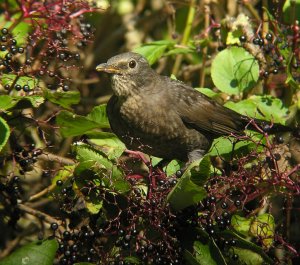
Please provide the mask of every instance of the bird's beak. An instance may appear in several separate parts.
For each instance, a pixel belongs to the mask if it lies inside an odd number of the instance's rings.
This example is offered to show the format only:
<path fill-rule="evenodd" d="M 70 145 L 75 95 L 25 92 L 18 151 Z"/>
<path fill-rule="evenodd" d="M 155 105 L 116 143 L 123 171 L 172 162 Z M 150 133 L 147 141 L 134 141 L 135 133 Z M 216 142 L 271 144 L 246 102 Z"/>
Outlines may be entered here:
<path fill-rule="evenodd" d="M 103 63 L 101 64 L 96 67 L 96 71 L 100 72 L 104 72 L 109 73 L 116 74 L 120 73 L 121 69 L 120 69 L 113 65 L 110 65 L 106 63 Z"/>

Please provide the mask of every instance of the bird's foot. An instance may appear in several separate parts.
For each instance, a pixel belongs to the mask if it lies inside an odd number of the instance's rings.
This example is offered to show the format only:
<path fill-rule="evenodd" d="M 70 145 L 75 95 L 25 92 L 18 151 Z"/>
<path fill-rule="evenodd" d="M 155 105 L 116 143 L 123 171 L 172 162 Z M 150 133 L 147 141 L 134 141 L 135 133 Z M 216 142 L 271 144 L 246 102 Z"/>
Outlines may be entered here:
<path fill-rule="evenodd" d="M 129 157 L 132 157 L 140 160 L 144 162 L 142 163 L 145 163 L 147 166 L 150 165 L 150 161 L 147 159 L 143 153 L 139 151 L 135 151 L 126 149 L 125 152 L 131 156 Z"/>

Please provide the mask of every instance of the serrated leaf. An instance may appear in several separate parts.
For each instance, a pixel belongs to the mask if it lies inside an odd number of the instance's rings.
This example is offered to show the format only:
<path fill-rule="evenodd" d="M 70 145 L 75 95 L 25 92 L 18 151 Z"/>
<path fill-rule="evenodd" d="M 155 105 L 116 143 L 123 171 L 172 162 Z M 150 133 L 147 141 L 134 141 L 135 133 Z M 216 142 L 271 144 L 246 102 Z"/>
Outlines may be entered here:
<path fill-rule="evenodd" d="M 220 52 L 214 59 L 212 63 L 211 73 L 212 79 L 216 87 L 221 91 L 226 93 L 230 95 L 236 95 L 251 88 L 255 86 L 259 77 L 259 66 L 257 61 L 253 55 L 252 55 L 242 47 L 230 47 Z"/>
<path fill-rule="evenodd" d="M 197 260 L 192 254 L 192 253 L 187 250 L 185 250 L 184 253 L 184 259 L 188 265 L 201 265 Z"/>
<path fill-rule="evenodd" d="M 215 92 L 211 89 L 207 88 L 195 88 L 196 90 L 205 95 L 211 98 L 212 98 L 218 95 L 219 94 Z"/>
<path fill-rule="evenodd" d="M 150 65 L 154 64 L 157 60 L 161 58 L 161 57 L 168 48 L 173 46 L 176 43 L 173 41 L 166 40 L 163 40 L 159 41 L 147 43 L 142 46 L 135 49 L 134 48 L 134 52 L 138 53 L 145 57 L 148 61 Z"/>
<path fill-rule="evenodd" d="M 244 140 L 242 141 L 235 141 L 237 140 L 231 137 L 220 137 L 216 139 L 215 139 L 212 144 L 210 149 L 207 154 L 211 156 L 220 156 L 228 154 L 230 154 L 234 151 L 236 153 L 241 153 L 246 152 L 251 149 L 255 147 L 255 144 L 251 141 Z"/>
<path fill-rule="evenodd" d="M 89 132 L 86 134 L 89 138 L 89 141 L 94 144 L 98 146 L 107 155 L 109 159 L 116 159 L 120 157 L 126 148 L 124 144 L 115 134 L 107 132 Z"/>
<path fill-rule="evenodd" d="M 234 247 L 234 254 L 235 252 L 238 256 L 240 261 L 244 263 L 241 264 L 250 265 L 260 265 L 264 264 L 264 261 L 262 257 L 258 254 L 252 251 L 251 250 Z"/>
<path fill-rule="evenodd" d="M 28 264 L 35 264 L 52 265 L 54 262 L 55 255 L 58 248 L 58 244 L 56 240 L 54 239 L 52 240 L 47 240 L 35 242 L 26 245 L 20 248 L 15 251 L 10 255 L 0 262 L 0 265 L 7 265 Z"/>
<path fill-rule="evenodd" d="M 266 213 L 261 215 L 260 215 L 254 219 L 252 223 L 251 222 L 250 232 L 253 236 L 258 237 L 261 241 L 262 239 L 263 246 L 266 248 L 270 248 L 272 245 L 274 241 L 275 229 L 275 224 L 274 217 L 271 215 Z"/>
<path fill-rule="evenodd" d="M 109 188 L 114 189 L 119 192 L 127 192 L 130 188 L 129 184 L 124 178 L 124 174 L 122 170 L 117 166 L 112 163 L 104 154 L 97 150 L 86 144 L 80 143 L 74 144 L 74 150 L 76 154 L 77 159 L 81 162 L 91 161 L 95 163 L 99 168 L 105 169 L 107 171 L 106 176 L 106 185 L 110 185 Z"/>
<path fill-rule="evenodd" d="M 25 104 L 29 102 L 31 107 L 38 107 L 44 102 L 44 98 L 43 97 L 34 95 L 30 96 L 14 96 L 4 95 L 0 95 L 0 111 L 4 111 L 10 109 L 14 107 L 20 102 L 24 103 Z M 25 107 L 27 106 L 22 106 L 22 108 Z"/>
<path fill-rule="evenodd" d="M 38 85 L 39 80 L 34 77 L 26 76 L 19 76 L 15 85 L 17 85 L 17 84 L 23 87 L 25 85 L 27 85 L 32 89 Z M 3 86 L 7 84 L 11 86 L 16 78 L 17 78 L 17 75 L 13 74 L 2 74 L 1 80 L 3 85 Z"/>
<path fill-rule="evenodd" d="M 216 261 L 214 259 L 211 254 L 210 247 L 208 244 L 204 244 L 198 241 L 195 241 L 193 246 L 195 253 L 195 257 L 199 264 L 202 265 L 217 265 Z"/>
<path fill-rule="evenodd" d="M 241 234 L 246 235 L 244 236 L 249 236 L 249 232 L 251 223 L 253 219 L 253 217 L 247 218 L 237 215 L 233 215 L 231 219 L 231 225 L 235 230 Z"/>
<path fill-rule="evenodd" d="M 79 115 L 74 114 L 68 111 L 62 111 L 57 115 L 56 119 L 56 122 L 59 127 L 61 132 L 64 137 L 75 136 L 81 135 L 88 131 L 99 127 L 97 123 L 86 118 L 86 117 Z"/>
<path fill-rule="evenodd" d="M 30 24 L 23 21 L 21 21 L 13 28 L 12 32 L 11 32 L 14 37 L 14 39 L 16 39 L 18 46 L 23 44 L 26 43 L 27 38 L 29 30 L 30 30 Z M 0 16 L 0 22 L 1 28 L 8 28 L 12 25 L 13 21 L 18 19 L 22 14 L 19 12 L 11 16 L 10 18 L 11 19 L 7 21 L 5 18 L 5 16 Z M 15 4 L 15 1 L 9 1 L 12 3 L 9 3 L 10 6 Z"/>
<path fill-rule="evenodd" d="M 167 199 L 171 206 L 177 211 L 183 209 L 187 207 L 195 204 L 199 202 L 207 196 L 207 194 L 206 190 L 202 187 L 201 187 L 194 183 L 191 179 L 191 170 L 196 166 L 198 166 L 199 162 L 200 161 L 195 161 L 188 167 L 178 182 L 172 190 L 168 195 Z"/>
<path fill-rule="evenodd" d="M 286 0 L 282 8 L 284 17 L 284 21 L 289 24 L 293 24 L 296 20 L 300 21 L 300 0 Z M 291 21 L 292 17 L 293 17 L 292 12 L 294 12 L 294 16 L 295 21 Z"/>
<path fill-rule="evenodd" d="M 126 263 L 131 264 L 141 264 L 141 262 L 137 257 L 131 256 L 127 256 L 129 257 L 125 257 L 124 260 Z"/>
<path fill-rule="evenodd" d="M 78 115 L 68 111 L 62 111 L 58 114 L 56 118 L 56 122 L 60 127 L 61 132 L 64 137 L 75 136 L 81 135 L 87 133 L 92 130 L 97 128 L 100 129 L 105 128 L 109 128 L 109 124 L 108 119 L 106 113 L 106 105 L 101 105 L 96 107 L 95 107 L 89 115 L 85 116 Z"/>
<path fill-rule="evenodd" d="M 8 125 L 5 120 L 1 117 L 0 118 L 0 153 L 1 151 L 6 144 L 9 138 L 10 134 L 10 129 Z"/>
<path fill-rule="evenodd" d="M 44 92 L 44 97 L 53 103 L 57 104 L 67 109 L 70 109 L 71 105 L 79 103 L 80 99 L 80 93 L 77 91 L 62 92 L 58 91 L 53 92 L 48 90 L 49 89 L 45 89 Z"/>
<path fill-rule="evenodd" d="M 106 104 L 102 104 L 102 105 L 97 106 L 92 109 L 92 110 L 87 116 L 88 119 L 93 121 L 97 123 L 100 128 L 110 128 L 110 125 L 107 117 L 106 110 Z"/>
<path fill-rule="evenodd" d="M 271 121 L 278 123 L 285 124 L 288 112 L 288 108 L 284 106 L 282 101 L 280 99 L 269 96 L 255 96 L 255 95 L 243 100 L 236 103 L 232 102 L 226 102 L 225 106 L 239 113 L 251 117 Z"/>

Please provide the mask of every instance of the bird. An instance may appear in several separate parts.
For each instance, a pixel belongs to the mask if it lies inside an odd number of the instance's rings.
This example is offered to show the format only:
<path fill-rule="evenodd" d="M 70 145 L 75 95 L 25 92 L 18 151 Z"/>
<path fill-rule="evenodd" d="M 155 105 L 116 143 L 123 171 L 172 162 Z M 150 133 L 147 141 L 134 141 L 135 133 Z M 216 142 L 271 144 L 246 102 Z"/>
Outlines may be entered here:
<path fill-rule="evenodd" d="M 235 134 L 242 135 L 246 127 L 257 130 L 257 126 L 253 126 L 249 118 L 223 106 L 185 83 L 166 76 L 159 75 L 142 55 L 132 52 L 127 52 L 112 57 L 105 63 L 100 64 L 96 67 L 96 71 L 110 74 L 113 93 L 107 104 L 107 115 L 112 130 L 129 149 L 138 151 L 167 160 L 176 159 L 185 162 L 191 162 L 201 158 L 207 153 L 214 139 L 223 136 Z M 272 124 L 258 119 L 254 122 L 264 130 L 270 133 L 281 131 L 290 131 L 289 127 L 278 124 Z"/>

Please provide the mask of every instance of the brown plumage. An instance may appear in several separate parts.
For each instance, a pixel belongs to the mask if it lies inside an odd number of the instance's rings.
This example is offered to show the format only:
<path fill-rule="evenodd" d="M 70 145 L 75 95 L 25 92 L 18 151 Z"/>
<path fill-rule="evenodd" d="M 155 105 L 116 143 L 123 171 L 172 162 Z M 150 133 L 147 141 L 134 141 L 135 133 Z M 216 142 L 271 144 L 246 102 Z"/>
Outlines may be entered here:
<path fill-rule="evenodd" d="M 150 66 L 145 58 L 135 53 L 129 52 L 112 57 L 107 63 L 97 66 L 97 71 L 103 71 L 112 74 L 112 87 L 114 94 L 109 101 L 107 107 L 107 113 L 112 131 L 126 144 L 127 148 L 144 152 L 148 154 L 167 159 L 178 159 L 184 161 L 192 161 L 202 157 L 210 147 L 214 138 L 232 133 L 241 134 L 249 122 L 248 118 L 222 106 L 201 93 L 179 81 L 173 80 L 168 77 L 157 74 Z M 271 130 L 286 130 L 284 126 L 276 125 Z M 260 125 L 264 122 L 257 121 Z"/>

